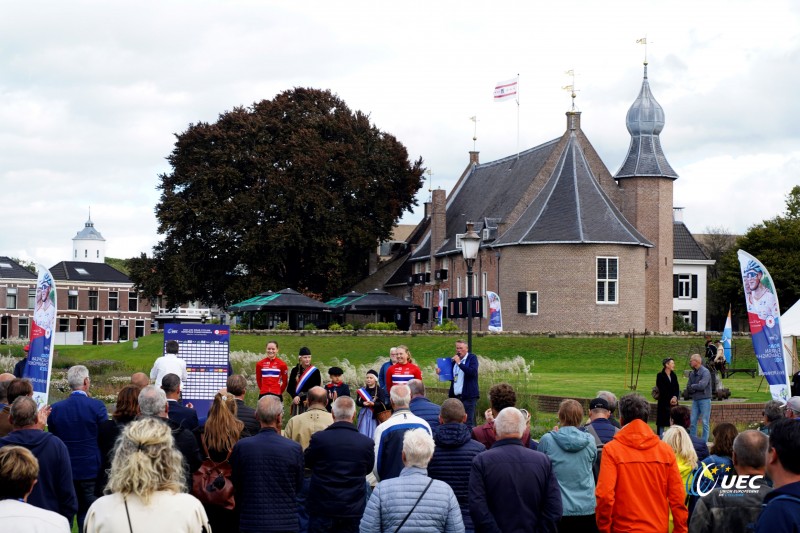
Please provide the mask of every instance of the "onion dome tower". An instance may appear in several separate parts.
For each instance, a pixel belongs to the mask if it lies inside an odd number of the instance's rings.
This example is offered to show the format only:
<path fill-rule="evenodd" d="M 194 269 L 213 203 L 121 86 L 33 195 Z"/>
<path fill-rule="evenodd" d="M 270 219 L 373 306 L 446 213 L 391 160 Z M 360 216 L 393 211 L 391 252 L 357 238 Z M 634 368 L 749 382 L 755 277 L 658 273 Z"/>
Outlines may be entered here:
<path fill-rule="evenodd" d="M 623 211 L 625 217 L 655 246 L 648 251 L 645 288 L 646 300 L 645 324 L 648 331 L 663 332 L 672 332 L 672 304 L 673 232 L 672 212 L 673 208 L 673 181 L 679 177 L 667 160 L 661 146 L 660 135 L 665 123 L 664 111 L 652 94 L 648 80 L 647 63 L 645 61 L 643 81 L 639 94 L 627 112 L 626 125 L 631 137 L 628 153 L 619 170 L 614 177 L 623 189 L 625 198 Z"/>

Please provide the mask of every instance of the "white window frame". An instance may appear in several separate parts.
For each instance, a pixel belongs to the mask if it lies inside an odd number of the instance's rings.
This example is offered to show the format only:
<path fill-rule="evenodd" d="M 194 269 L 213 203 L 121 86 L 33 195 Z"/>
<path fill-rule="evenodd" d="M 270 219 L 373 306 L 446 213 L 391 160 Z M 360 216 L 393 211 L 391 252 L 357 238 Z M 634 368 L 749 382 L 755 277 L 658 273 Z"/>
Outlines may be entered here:
<path fill-rule="evenodd" d="M 466 233 L 457 233 L 455 237 L 455 248 L 459 250 L 463 249 L 462 248 L 462 239 L 465 234 Z"/>
<path fill-rule="evenodd" d="M 678 295 L 679 299 L 692 299 L 692 278 L 691 274 L 678 274 Z"/>
<path fill-rule="evenodd" d="M 36 289 L 34 288 L 28 288 L 28 309 L 35 309 L 36 295 Z"/>
<path fill-rule="evenodd" d="M 423 294 L 423 308 L 428 309 L 432 308 L 432 291 L 425 291 Z"/>
<path fill-rule="evenodd" d="M 20 338 L 28 339 L 30 336 L 30 319 L 26 316 L 22 316 L 24 317 L 19 317 L 18 322 L 18 333 Z M 22 334 L 24 330 L 24 335 Z"/>
<path fill-rule="evenodd" d="M 597 256 L 595 263 L 596 280 L 595 291 L 596 303 L 603 305 L 615 305 L 619 303 L 619 258 L 615 256 Z M 601 261 L 605 261 L 606 271 L 605 277 L 600 278 L 600 269 Z M 615 267 L 616 276 L 612 278 L 609 275 L 610 270 L 609 266 L 613 260 Z M 604 299 L 598 299 L 598 288 L 603 286 Z M 614 300 L 609 299 L 609 287 L 614 286 Z"/>
<path fill-rule="evenodd" d="M 18 291 L 16 287 L 8 287 L 6 290 L 6 309 L 18 309 Z"/>
<path fill-rule="evenodd" d="M 457 277 L 456 280 L 456 297 L 461 299 L 462 295 L 462 283 L 461 277 Z"/>
<path fill-rule="evenodd" d="M 526 291 L 526 314 L 530 316 L 534 316 L 538 315 L 538 291 Z M 536 303 L 535 308 L 532 312 L 531 307 L 531 295 L 535 295 Z"/>

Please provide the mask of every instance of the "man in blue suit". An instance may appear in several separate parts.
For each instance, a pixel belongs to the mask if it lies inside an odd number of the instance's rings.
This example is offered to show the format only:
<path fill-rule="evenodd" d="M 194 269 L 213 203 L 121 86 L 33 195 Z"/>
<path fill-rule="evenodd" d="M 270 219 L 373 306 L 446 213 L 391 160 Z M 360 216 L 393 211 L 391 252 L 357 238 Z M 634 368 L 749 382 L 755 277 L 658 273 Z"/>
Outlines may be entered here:
<path fill-rule="evenodd" d="M 161 388 L 166 394 L 168 405 L 168 416 L 170 420 L 187 429 L 193 432 L 199 425 L 199 421 L 197 412 L 191 405 L 185 406 L 180 402 L 181 380 L 178 375 L 170 373 L 165 375 L 162 380 Z"/>
<path fill-rule="evenodd" d="M 90 385 L 89 371 L 84 365 L 77 365 L 70 368 L 67 373 L 67 381 L 72 391 L 68 398 L 54 404 L 48 420 L 49 432 L 62 440 L 67 448 L 71 463 L 73 483 L 78 502 L 77 522 L 79 531 L 83 531 L 83 523 L 87 510 L 95 500 L 95 484 L 101 465 L 101 459 L 97 439 L 99 425 L 108 419 L 108 413 L 104 403 L 88 396 Z"/>
<path fill-rule="evenodd" d="M 475 408 L 479 397 L 478 378 L 478 371 L 479 363 L 477 357 L 468 351 L 468 344 L 463 340 L 456 340 L 455 345 L 456 354 L 451 358 L 453 363 L 453 378 L 449 391 L 449 397 L 459 399 L 463 404 L 467 415 L 466 424 L 471 430 L 475 424 Z M 438 366 L 435 372 L 439 373 Z"/>

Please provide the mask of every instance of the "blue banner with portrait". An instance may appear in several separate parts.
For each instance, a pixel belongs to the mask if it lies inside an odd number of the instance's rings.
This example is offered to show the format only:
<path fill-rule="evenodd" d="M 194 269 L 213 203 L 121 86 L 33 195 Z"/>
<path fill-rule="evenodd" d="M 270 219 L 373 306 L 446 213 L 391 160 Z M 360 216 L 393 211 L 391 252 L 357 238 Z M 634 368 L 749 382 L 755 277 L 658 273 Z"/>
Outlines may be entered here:
<path fill-rule="evenodd" d="M 500 298 L 498 294 L 491 291 L 486 291 L 489 310 L 489 322 L 488 327 L 489 331 L 501 332 L 503 331 L 502 320 L 502 311 Z"/>
<path fill-rule="evenodd" d="M 780 326 L 780 311 L 775 286 L 767 270 L 759 260 L 741 249 L 737 253 L 740 265 L 752 342 L 758 363 L 769 385 L 772 398 L 785 403 L 789 397 L 789 382 L 785 364 Z"/>
<path fill-rule="evenodd" d="M 48 403 L 50 377 L 52 365 L 53 345 L 53 335 L 55 331 L 57 302 L 56 297 L 56 287 L 52 276 L 49 270 L 40 265 L 36 265 L 38 274 L 36 288 L 35 302 L 33 312 L 33 326 L 31 330 L 30 343 L 25 366 L 23 376 L 31 381 L 33 388 L 33 397 L 39 407 Z"/>
<path fill-rule="evenodd" d="M 182 398 L 184 405 L 189 404 L 196 410 L 201 423 L 205 420 L 216 393 L 226 385 L 229 369 L 229 355 L 230 327 L 226 325 L 204 324 L 167 324 L 164 329 L 164 343 L 171 340 L 177 341 L 179 345 L 178 357 L 186 362 L 188 378 L 186 383 L 182 383 Z"/>

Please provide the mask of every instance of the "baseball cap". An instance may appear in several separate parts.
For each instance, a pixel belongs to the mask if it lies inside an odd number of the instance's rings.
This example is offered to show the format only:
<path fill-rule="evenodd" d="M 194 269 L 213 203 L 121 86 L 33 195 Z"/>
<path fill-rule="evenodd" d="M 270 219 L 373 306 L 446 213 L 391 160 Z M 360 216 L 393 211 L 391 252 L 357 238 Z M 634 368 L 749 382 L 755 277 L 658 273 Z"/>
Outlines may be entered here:
<path fill-rule="evenodd" d="M 607 401 L 602 398 L 596 398 L 592 400 L 589 405 L 590 410 L 597 409 L 602 409 L 609 410 L 609 406 Z"/>
<path fill-rule="evenodd" d="M 793 396 L 787 401 L 786 408 L 790 409 L 796 413 L 800 414 L 800 396 Z"/>

